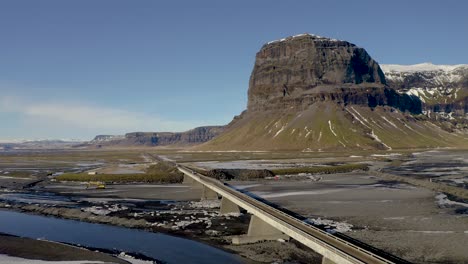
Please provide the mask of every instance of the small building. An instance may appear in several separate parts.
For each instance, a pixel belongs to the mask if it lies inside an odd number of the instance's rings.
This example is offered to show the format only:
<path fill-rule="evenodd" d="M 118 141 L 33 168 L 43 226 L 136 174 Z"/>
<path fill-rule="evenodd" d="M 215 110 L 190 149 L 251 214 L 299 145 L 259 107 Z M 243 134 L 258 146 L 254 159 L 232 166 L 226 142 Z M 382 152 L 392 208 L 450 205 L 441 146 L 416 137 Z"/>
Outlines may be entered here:
<path fill-rule="evenodd" d="M 99 174 L 95 171 L 92 171 L 88 172 L 88 175 L 94 175 Z"/>

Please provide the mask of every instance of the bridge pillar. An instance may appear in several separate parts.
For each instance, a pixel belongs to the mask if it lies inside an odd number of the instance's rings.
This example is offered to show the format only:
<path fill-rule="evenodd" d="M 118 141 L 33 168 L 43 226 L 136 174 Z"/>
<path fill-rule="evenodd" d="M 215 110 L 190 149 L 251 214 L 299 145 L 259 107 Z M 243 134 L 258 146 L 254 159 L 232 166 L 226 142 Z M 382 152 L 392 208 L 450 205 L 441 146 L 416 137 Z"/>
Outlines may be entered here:
<path fill-rule="evenodd" d="M 280 231 L 256 216 L 252 214 L 247 235 L 240 236 L 236 236 L 232 238 L 232 244 L 242 244 L 255 243 L 260 241 L 273 240 L 283 239 L 284 240 L 289 240 L 289 236 L 285 235 Z"/>
<path fill-rule="evenodd" d="M 220 214 L 239 213 L 240 213 L 240 209 L 239 206 L 231 201 L 224 197 L 222 197 L 221 201 Z"/>
<path fill-rule="evenodd" d="M 218 198 L 218 194 L 216 192 L 205 186 L 203 186 L 203 188 L 201 200 L 217 200 Z"/>
<path fill-rule="evenodd" d="M 275 235 L 280 235 L 283 233 L 282 232 L 262 220 L 256 216 L 252 214 L 251 218 L 248 231 L 248 236 L 256 236 Z"/>
<path fill-rule="evenodd" d="M 184 173 L 183 180 L 183 184 L 194 184 L 195 182 L 195 180 L 189 176 L 188 176 L 185 174 Z"/>
<path fill-rule="evenodd" d="M 322 264 L 336 264 L 336 263 L 329 259 L 325 257 L 322 257 Z"/>

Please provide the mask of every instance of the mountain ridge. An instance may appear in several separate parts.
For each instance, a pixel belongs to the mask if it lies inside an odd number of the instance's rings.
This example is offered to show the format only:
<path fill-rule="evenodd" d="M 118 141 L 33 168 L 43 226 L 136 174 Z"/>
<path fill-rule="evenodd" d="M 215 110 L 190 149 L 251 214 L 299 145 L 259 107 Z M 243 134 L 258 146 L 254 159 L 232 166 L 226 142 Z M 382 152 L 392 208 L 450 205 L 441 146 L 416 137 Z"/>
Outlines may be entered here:
<path fill-rule="evenodd" d="M 422 101 L 422 113 L 434 122 L 444 126 L 451 130 L 461 130 L 468 131 L 468 64 L 450 65 L 436 65 L 427 63 L 412 65 L 382 65 L 382 68 L 385 73 L 388 84 L 401 94 L 406 94 L 416 96 Z"/>
<path fill-rule="evenodd" d="M 85 145 L 96 147 L 118 147 L 141 146 L 166 146 L 183 147 L 207 142 L 222 132 L 225 126 L 201 126 L 203 127 L 198 127 L 182 132 L 131 132 L 124 135 L 99 135 L 89 142 Z"/>

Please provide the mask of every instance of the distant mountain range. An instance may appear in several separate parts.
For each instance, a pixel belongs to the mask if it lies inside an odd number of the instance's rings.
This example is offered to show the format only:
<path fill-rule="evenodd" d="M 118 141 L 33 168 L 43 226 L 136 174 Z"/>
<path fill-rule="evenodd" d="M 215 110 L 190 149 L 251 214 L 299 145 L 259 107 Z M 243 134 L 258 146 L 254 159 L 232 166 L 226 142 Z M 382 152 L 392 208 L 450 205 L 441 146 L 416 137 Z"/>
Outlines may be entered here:
<path fill-rule="evenodd" d="M 6 151 L 11 150 L 15 150 L 46 149 L 58 149 L 71 148 L 84 142 L 80 140 L 66 139 L 48 139 L 26 140 L 19 139 L 17 140 L 2 140 L 0 143 L 0 150 Z"/>
<path fill-rule="evenodd" d="M 83 145 L 85 146 L 102 147 L 120 147 L 143 146 L 161 146 L 184 147 L 198 144 L 206 142 L 217 136 L 224 131 L 224 126 L 205 126 L 203 127 L 199 127 L 183 132 L 134 132 L 123 135 L 98 135 L 91 141 Z"/>

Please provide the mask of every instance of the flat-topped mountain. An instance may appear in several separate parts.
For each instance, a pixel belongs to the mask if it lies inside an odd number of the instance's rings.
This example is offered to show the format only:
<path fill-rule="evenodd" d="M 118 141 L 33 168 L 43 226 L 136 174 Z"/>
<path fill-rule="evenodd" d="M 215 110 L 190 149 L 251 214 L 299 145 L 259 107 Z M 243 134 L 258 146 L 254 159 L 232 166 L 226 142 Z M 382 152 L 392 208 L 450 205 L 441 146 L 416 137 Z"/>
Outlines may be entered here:
<path fill-rule="evenodd" d="M 132 145 L 163 146 L 170 145 L 184 145 L 197 144 L 209 141 L 210 140 L 221 133 L 224 127 L 222 126 L 206 126 L 202 127 L 198 127 L 184 132 L 139 132 L 127 133 L 125 136 L 125 143 L 128 143 Z"/>
<path fill-rule="evenodd" d="M 221 134 L 212 140 L 195 148 L 201 150 L 302 150 L 307 151 L 349 149 L 386 149 L 420 147 L 440 147 L 468 145 L 466 134 L 451 133 L 432 123 L 421 114 L 423 109 L 421 98 L 411 93 L 399 92 L 388 84 L 384 74 L 378 63 L 363 49 L 349 42 L 331 39 L 308 34 L 303 34 L 266 43 L 256 55 L 254 65 L 249 84 L 247 110 L 233 120 Z"/>
<path fill-rule="evenodd" d="M 421 113 L 421 107 L 415 98 L 411 99 L 410 96 L 397 94 L 393 89 L 386 89 L 386 82 L 385 77 L 377 62 L 373 60 L 365 50 L 349 42 L 307 34 L 301 34 L 265 44 L 256 55 L 255 63 L 250 79 L 248 93 L 248 104 L 247 109 L 251 111 L 273 109 L 280 107 L 308 107 L 312 102 L 325 101 L 339 101 L 345 104 L 352 104 L 373 106 L 382 105 L 391 105 L 404 111 L 408 110 L 415 113 Z"/>
<path fill-rule="evenodd" d="M 248 94 L 248 110 L 252 110 L 269 108 L 273 102 L 309 97 L 319 93 L 336 91 L 342 93 L 339 89 L 360 87 L 373 88 L 383 88 L 385 83 L 385 77 L 379 66 L 364 49 L 345 41 L 336 40 L 308 34 L 301 34 L 265 44 L 256 55 L 254 67 L 250 78 Z"/>
<path fill-rule="evenodd" d="M 119 147 L 136 146 L 184 146 L 198 144 L 206 142 L 218 135 L 224 130 L 224 126 L 206 126 L 202 127 L 198 127 L 184 132 L 132 132 L 121 136 L 113 135 L 98 135 L 88 144 L 100 146 L 121 146 Z"/>

